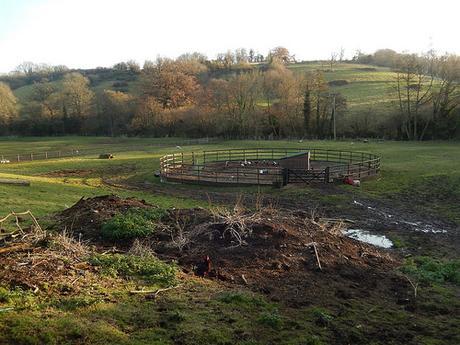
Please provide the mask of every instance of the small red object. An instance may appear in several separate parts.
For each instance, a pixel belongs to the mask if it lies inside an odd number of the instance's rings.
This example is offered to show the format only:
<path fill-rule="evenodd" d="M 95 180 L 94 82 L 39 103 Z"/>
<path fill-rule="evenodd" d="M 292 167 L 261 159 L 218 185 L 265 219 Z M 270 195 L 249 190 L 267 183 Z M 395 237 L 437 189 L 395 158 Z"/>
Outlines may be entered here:
<path fill-rule="evenodd" d="M 344 178 L 343 182 L 346 184 L 350 185 L 354 185 L 354 182 L 352 178 L 348 176 Z"/>

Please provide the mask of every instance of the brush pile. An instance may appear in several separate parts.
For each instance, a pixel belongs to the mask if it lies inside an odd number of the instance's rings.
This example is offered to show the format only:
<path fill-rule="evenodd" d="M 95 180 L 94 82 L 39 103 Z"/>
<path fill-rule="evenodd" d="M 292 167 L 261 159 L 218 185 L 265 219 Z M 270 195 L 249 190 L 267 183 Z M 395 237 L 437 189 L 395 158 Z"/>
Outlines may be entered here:
<path fill-rule="evenodd" d="M 90 249 L 86 244 L 71 237 L 65 231 L 58 233 L 51 233 L 43 230 L 31 212 L 27 211 L 22 213 L 11 213 L 0 220 L 1 229 L 0 238 L 0 281 L 2 285 L 13 289 L 19 288 L 36 292 L 41 291 L 49 294 L 58 289 L 60 293 L 69 294 L 77 292 L 82 285 L 96 281 L 92 267 L 84 261 L 88 256 Z"/>

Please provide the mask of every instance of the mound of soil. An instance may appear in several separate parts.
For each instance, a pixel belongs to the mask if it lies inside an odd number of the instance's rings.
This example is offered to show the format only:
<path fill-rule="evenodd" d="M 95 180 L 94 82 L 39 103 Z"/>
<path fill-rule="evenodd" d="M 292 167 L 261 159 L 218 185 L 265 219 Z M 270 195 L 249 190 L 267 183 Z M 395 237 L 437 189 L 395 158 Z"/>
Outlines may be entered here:
<path fill-rule="evenodd" d="M 211 269 L 207 276 L 232 283 L 248 285 L 252 289 L 266 293 L 276 300 L 281 300 L 297 305 L 311 304 L 317 297 L 326 300 L 337 294 L 346 298 L 374 293 L 388 296 L 389 291 L 399 290 L 405 296 L 407 283 L 392 273 L 398 262 L 390 254 L 375 247 L 341 235 L 340 228 L 333 224 L 319 224 L 300 213 L 289 213 L 273 210 L 261 212 L 254 217 L 254 213 L 220 215 L 203 209 L 175 210 L 170 212 L 169 229 L 155 235 L 148 241 L 161 259 L 176 259 L 186 272 L 193 272 L 199 267 L 204 257 L 209 256 L 211 263 Z M 234 217 L 243 219 L 245 227 L 242 232 Z M 241 241 L 231 234 L 233 230 L 243 233 Z M 186 242 L 181 251 L 178 244 Z"/>
<path fill-rule="evenodd" d="M 271 298 L 298 306 L 314 304 L 315 300 L 334 301 L 341 299 L 373 296 L 377 298 L 404 299 L 410 291 L 407 281 L 394 273 L 394 268 L 400 263 L 389 252 L 344 236 L 338 223 L 319 223 L 303 212 L 282 211 L 267 207 L 259 211 L 251 211 L 236 208 L 232 211 L 221 209 L 208 210 L 200 208 L 192 209 L 171 209 L 151 237 L 144 239 L 144 244 L 150 246 L 162 260 L 176 260 L 186 273 L 195 274 L 206 256 L 210 257 L 211 267 L 206 270 L 205 277 L 231 284 L 247 285 L 251 289 L 268 294 Z M 102 225 L 115 214 L 122 213 L 133 207 L 149 208 L 154 206 L 132 198 L 124 199 L 113 195 L 82 199 L 73 206 L 57 215 L 61 223 L 87 240 L 98 241 Z M 118 243 L 120 248 L 126 248 L 126 243 Z"/>
<path fill-rule="evenodd" d="M 117 214 L 126 212 L 131 208 L 147 208 L 154 207 L 143 200 L 139 200 L 134 198 L 121 198 L 115 195 L 106 195 L 86 199 L 82 198 L 75 204 L 71 207 L 59 213 L 55 217 L 59 228 L 66 228 L 68 231 L 85 239 L 99 241 L 100 239 L 100 231 L 103 224 Z"/>

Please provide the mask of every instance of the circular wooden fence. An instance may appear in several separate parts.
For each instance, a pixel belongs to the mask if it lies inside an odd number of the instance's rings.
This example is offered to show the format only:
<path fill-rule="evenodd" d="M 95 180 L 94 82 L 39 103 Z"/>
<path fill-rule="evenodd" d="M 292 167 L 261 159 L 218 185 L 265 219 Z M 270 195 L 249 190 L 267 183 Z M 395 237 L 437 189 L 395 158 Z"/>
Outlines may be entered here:
<path fill-rule="evenodd" d="M 198 152 L 168 154 L 160 158 L 160 175 L 163 180 L 187 183 L 217 184 L 266 185 L 285 185 L 291 183 L 327 183 L 347 177 L 359 179 L 375 176 L 380 171 L 380 157 L 370 153 L 363 152 L 301 148 L 256 148 L 252 149 L 240 149 L 210 150 Z"/>

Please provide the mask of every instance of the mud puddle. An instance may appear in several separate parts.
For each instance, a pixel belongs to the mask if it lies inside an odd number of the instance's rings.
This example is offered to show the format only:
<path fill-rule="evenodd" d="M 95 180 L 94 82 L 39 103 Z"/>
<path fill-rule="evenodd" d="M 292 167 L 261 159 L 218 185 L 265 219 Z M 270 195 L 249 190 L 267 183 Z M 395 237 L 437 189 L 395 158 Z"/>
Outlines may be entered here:
<path fill-rule="evenodd" d="M 368 231 L 361 229 L 348 229 L 343 231 L 346 236 L 357 240 L 366 243 L 373 245 L 378 247 L 387 249 L 393 246 L 393 242 L 384 235 L 374 234 Z"/>
<path fill-rule="evenodd" d="M 436 224 L 431 224 L 418 220 L 408 219 L 406 215 L 393 214 L 384 209 L 378 208 L 356 200 L 353 200 L 353 205 L 358 207 L 364 209 L 373 216 L 373 220 L 377 222 L 383 221 L 385 223 L 389 226 L 401 227 L 402 226 L 407 229 L 411 231 L 419 232 L 436 234 L 441 233 L 447 233 L 447 231 L 440 226 Z"/>

